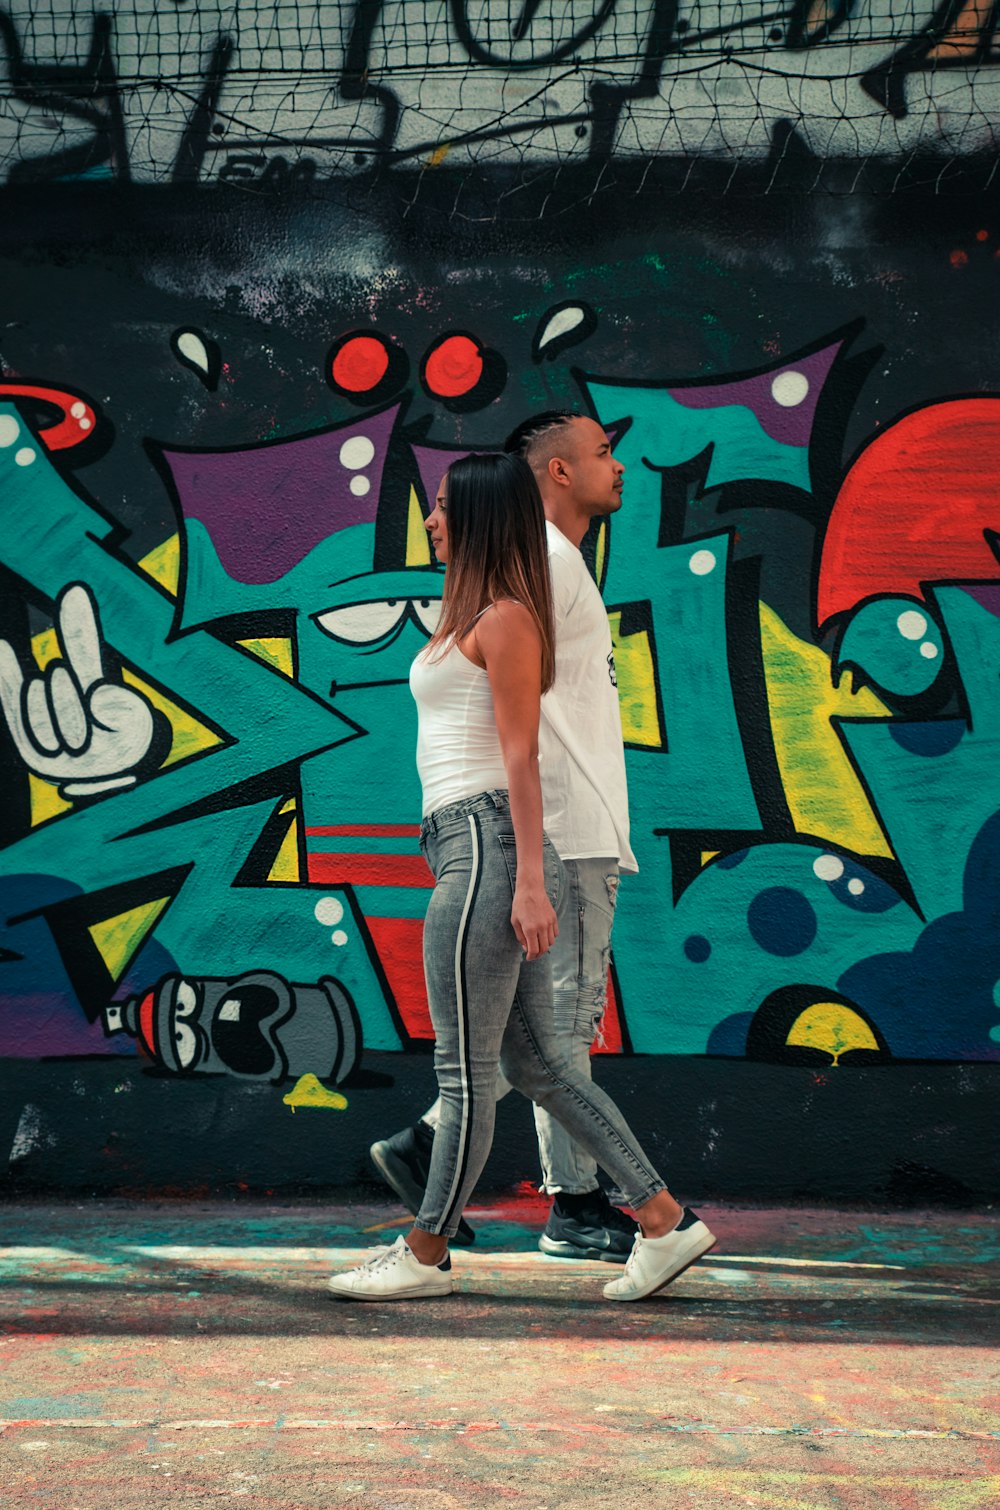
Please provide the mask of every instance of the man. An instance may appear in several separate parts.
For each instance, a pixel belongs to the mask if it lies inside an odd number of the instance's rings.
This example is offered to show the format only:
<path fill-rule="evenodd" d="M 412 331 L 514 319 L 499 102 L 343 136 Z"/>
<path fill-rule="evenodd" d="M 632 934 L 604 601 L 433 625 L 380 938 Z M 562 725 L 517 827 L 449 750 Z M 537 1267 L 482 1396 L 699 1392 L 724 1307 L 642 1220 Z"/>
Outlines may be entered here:
<path fill-rule="evenodd" d="M 611 933 L 620 871 L 638 869 L 630 847 L 623 743 L 610 632 L 603 601 L 578 549 L 593 518 L 608 518 L 621 507 L 624 466 L 613 457 L 606 433 L 594 419 L 563 411 L 547 411 L 523 423 L 508 437 L 504 449 L 522 454 L 536 475 L 546 515 L 556 630 L 556 678 L 542 702 L 539 746 L 545 829 L 565 864 L 568 879 L 557 915 L 559 934 L 550 952 L 553 973 L 555 1025 L 580 1068 L 590 1076 L 590 1049 L 605 1012 Z M 538 1245 L 552 1256 L 624 1262 L 632 1247 L 637 1224 L 611 1204 L 598 1182 L 596 1164 L 543 1108 L 534 1108 L 543 1178 L 541 1189 L 555 1198 Z M 412 1211 L 417 1212 L 425 1188 L 438 1104 L 414 1126 L 371 1146 L 375 1168 Z M 475 1236 L 464 1221 L 453 1242 L 469 1244 Z M 497 1088 L 498 1099 L 511 1088 L 501 1079 Z"/>

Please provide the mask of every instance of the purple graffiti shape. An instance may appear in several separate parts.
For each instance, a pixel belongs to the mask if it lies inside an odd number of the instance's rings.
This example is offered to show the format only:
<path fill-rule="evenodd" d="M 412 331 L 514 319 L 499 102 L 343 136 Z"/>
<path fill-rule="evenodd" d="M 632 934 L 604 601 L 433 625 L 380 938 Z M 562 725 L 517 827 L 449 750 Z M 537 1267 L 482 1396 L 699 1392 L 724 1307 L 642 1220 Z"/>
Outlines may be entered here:
<path fill-rule="evenodd" d="M 453 463 L 473 454 L 486 454 L 481 451 L 474 452 L 468 449 L 464 450 L 413 445 L 411 449 L 413 453 L 426 500 L 432 508 L 443 477 Z"/>
<path fill-rule="evenodd" d="M 276 582 L 305 557 L 319 542 L 347 526 L 375 522 L 389 440 L 399 409 L 398 404 L 364 418 L 324 430 L 254 446 L 216 451 L 164 449 L 162 455 L 171 474 L 185 521 L 198 519 L 210 537 L 222 566 L 232 580 L 249 586 Z"/>
<path fill-rule="evenodd" d="M 710 409 L 733 405 L 744 406 L 752 412 L 767 435 L 776 442 L 792 446 L 808 446 L 817 406 L 826 379 L 843 344 L 839 342 L 753 376 L 716 384 L 700 384 L 667 389 L 670 397 L 681 406 L 691 409 Z"/>
<path fill-rule="evenodd" d="M 988 612 L 994 616 L 1000 619 L 1000 585 L 993 583 L 970 586 L 965 586 L 963 590 L 975 601 Z"/>

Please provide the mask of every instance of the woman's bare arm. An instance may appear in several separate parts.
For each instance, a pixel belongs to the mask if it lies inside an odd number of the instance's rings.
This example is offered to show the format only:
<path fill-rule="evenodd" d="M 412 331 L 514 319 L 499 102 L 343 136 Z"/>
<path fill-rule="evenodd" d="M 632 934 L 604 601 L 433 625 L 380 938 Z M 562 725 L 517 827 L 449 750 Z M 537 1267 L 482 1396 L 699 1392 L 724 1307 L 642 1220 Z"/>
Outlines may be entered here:
<path fill-rule="evenodd" d="M 517 853 L 517 877 L 511 918 L 512 926 L 530 961 L 549 950 L 558 932 L 555 913 L 545 890 L 542 845 L 543 822 L 538 760 L 538 735 L 541 689 L 541 640 L 530 612 L 518 603 L 504 602 L 492 606 L 479 620 L 470 638 L 478 651 L 490 680 L 498 733 L 505 764 Z"/>

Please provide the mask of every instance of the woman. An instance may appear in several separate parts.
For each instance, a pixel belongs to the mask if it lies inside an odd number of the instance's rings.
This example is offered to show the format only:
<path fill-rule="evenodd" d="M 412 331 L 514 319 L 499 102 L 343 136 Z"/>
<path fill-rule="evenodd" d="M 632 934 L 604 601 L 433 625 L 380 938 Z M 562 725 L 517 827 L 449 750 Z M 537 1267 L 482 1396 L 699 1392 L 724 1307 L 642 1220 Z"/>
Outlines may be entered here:
<path fill-rule="evenodd" d="M 410 1232 L 357 1268 L 332 1278 L 329 1289 L 337 1297 L 370 1300 L 444 1295 L 453 1289 L 447 1248 L 492 1144 L 497 1064 L 512 1084 L 551 1112 L 609 1173 L 635 1211 L 641 1230 L 622 1276 L 603 1287 L 607 1298 L 632 1301 L 653 1294 L 715 1244 L 711 1232 L 669 1194 L 611 1099 L 578 1072 L 552 1032 L 552 980 L 545 956 L 554 939 L 562 864 L 543 831 L 537 743 L 541 695 L 552 683 L 554 667 L 553 621 L 543 507 L 531 468 L 517 455 L 469 456 L 450 468 L 426 524 L 438 558 L 447 567 L 440 625 L 410 671 L 418 712 L 417 762 L 423 790 L 421 846 L 437 879 L 425 922 L 424 959 L 442 1104 L 423 1204 Z"/>

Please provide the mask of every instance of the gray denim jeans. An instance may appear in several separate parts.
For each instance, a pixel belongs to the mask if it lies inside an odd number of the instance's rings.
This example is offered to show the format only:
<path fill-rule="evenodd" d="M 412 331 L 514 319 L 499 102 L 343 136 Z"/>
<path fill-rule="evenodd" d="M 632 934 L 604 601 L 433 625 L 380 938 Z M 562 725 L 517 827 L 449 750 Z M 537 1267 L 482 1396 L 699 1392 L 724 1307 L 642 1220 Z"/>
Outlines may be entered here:
<path fill-rule="evenodd" d="M 591 1078 L 591 1047 L 602 1026 L 606 1006 L 612 930 L 620 871 L 616 859 L 588 858 L 563 862 L 564 884 L 558 912 L 559 935 L 550 953 L 553 982 L 553 1023 L 556 1034 L 566 1046 L 579 1073 Z M 541 1189 L 551 1196 L 561 1192 L 581 1194 L 598 1189 L 597 1163 L 544 1106 L 535 1105 L 534 1114 L 542 1173 Z"/>
<path fill-rule="evenodd" d="M 553 1023 L 555 1031 L 571 1053 L 577 1069 L 591 1078 L 591 1046 L 600 1029 L 605 1010 L 612 929 L 619 877 L 618 860 L 611 858 L 563 860 L 564 876 L 557 909 L 559 934 L 549 953 L 553 980 Z M 560 1192 L 583 1194 L 598 1189 L 597 1163 L 543 1106 L 536 1105 L 534 1111 L 542 1173 L 541 1189 L 552 1196 Z M 434 1129 L 440 1120 L 440 1097 L 421 1119 Z M 497 1077 L 496 1100 L 502 1099 L 512 1088 L 501 1072 Z"/>
<path fill-rule="evenodd" d="M 641 1205 L 666 1188 L 612 1100 L 580 1069 L 565 1036 L 555 1030 L 551 962 L 548 955 L 527 963 L 511 926 L 510 913 L 516 874 L 516 846 L 506 792 L 487 792 L 438 810 L 422 823 L 420 843 L 436 879 L 424 928 L 424 962 L 432 1023 L 436 1034 L 435 1063 L 441 1099 L 427 1187 L 415 1225 L 431 1233 L 452 1235 L 486 1161 L 493 1140 L 498 1066 L 512 1086 L 544 1108 L 606 1171 L 632 1207 Z M 562 861 L 545 840 L 545 885 L 557 914 L 567 881 Z"/>

